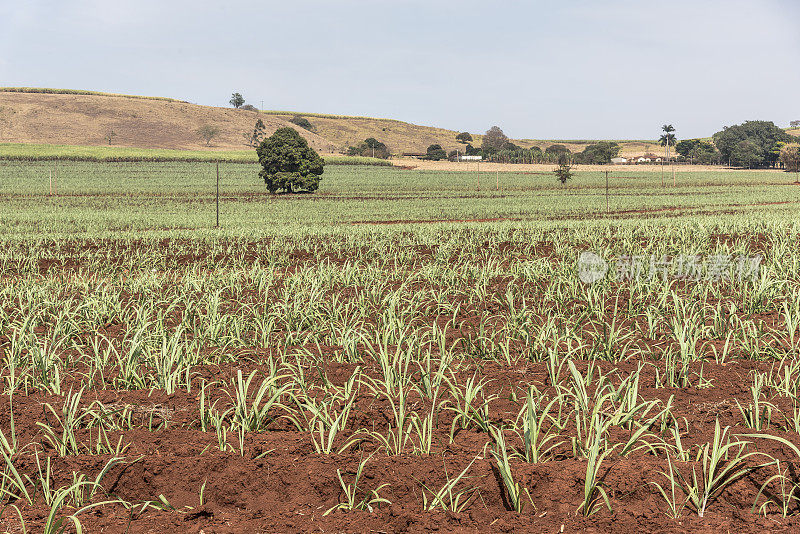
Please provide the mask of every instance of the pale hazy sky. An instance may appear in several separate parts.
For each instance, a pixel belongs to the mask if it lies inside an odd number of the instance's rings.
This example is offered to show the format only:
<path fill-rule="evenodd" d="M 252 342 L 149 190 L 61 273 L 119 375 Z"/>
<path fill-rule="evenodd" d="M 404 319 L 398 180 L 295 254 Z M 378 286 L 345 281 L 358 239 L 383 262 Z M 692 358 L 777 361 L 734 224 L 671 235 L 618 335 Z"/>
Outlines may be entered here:
<path fill-rule="evenodd" d="M 207 105 L 226 106 L 231 93 L 239 90 L 249 102 L 265 108 L 386 117 L 480 133 L 497 123 L 513 138 L 655 138 L 664 122 L 675 124 L 679 138 L 709 135 L 724 126 L 750 119 L 772 120 L 783 126 L 800 117 L 800 0 L 651 0 L 497 1 L 339 1 L 73 0 L 0 0 L 0 85 L 72 88 L 173 97 Z"/>

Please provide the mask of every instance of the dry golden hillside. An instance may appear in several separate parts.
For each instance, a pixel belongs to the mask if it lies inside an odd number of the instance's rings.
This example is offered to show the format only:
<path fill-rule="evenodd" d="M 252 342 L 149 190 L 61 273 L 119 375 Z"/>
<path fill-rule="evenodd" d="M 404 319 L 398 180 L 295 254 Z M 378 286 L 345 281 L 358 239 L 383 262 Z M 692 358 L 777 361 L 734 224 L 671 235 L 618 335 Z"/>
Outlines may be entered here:
<path fill-rule="evenodd" d="M 457 142 L 455 138 L 457 131 L 434 127 L 416 125 L 392 119 L 338 116 L 315 114 L 268 112 L 287 121 L 296 115 L 306 118 L 312 124 L 315 132 L 343 149 L 349 146 L 358 144 L 366 138 L 373 137 L 386 144 L 393 154 L 416 153 L 425 153 L 428 146 L 435 143 L 440 145 L 448 152 L 455 149 L 464 149 L 464 145 Z M 664 150 L 657 143 L 640 141 L 621 141 L 622 148 L 621 155 L 626 157 L 639 156 L 649 152 L 660 154 Z M 579 142 L 524 139 L 514 139 L 513 142 L 525 148 L 537 146 L 543 150 L 554 143 L 563 144 L 573 152 L 580 152 L 588 145 L 589 141 Z M 481 146 L 482 136 L 472 132 L 474 146 Z"/>
<path fill-rule="evenodd" d="M 391 119 L 314 114 L 269 112 L 273 116 L 288 120 L 296 115 L 306 118 L 312 125 L 315 132 L 343 150 L 349 146 L 356 146 L 367 138 L 373 137 L 386 144 L 390 151 L 395 154 L 412 153 L 424 153 L 430 144 L 439 144 L 448 151 L 459 148 L 463 151 L 464 146 L 454 139 L 458 132 L 441 128 L 416 125 Z M 480 145 L 480 136 L 473 135 L 477 139 L 472 143 Z"/>
<path fill-rule="evenodd" d="M 81 145 L 106 145 L 109 132 L 114 131 L 113 145 L 139 148 L 210 149 L 220 150 L 243 149 L 247 147 L 242 134 L 252 130 L 257 119 L 262 118 L 268 135 L 280 127 L 291 126 L 298 130 L 315 149 L 324 152 L 333 152 L 337 148 L 320 136 L 289 124 L 281 118 L 250 111 L 194 105 L 185 102 L 111 96 L 0 92 L 0 143 L 35 143 Z M 216 126 L 221 131 L 211 142 L 209 147 L 196 131 L 204 124 Z"/>
<path fill-rule="evenodd" d="M 260 112 L 197 105 L 177 100 L 97 93 L 87 94 L 77 91 L 70 94 L 59 94 L 47 89 L 20 89 L 9 92 L 0 87 L 0 143 L 26 143 L 100 146 L 109 144 L 107 138 L 113 130 L 112 146 L 146 148 L 231 150 L 248 148 L 242 134 L 252 131 L 256 119 L 261 118 L 266 126 L 266 133 L 270 134 L 280 127 L 291 126 L 300 132 L 314 148 L 323 153 L 337 153 L 370 137 L 385 143 L 393 154 L 424 153 L 430 144 L 439 144 L 448 151 L 465 146 L 455 141 L 456 131 L 434 127 L 416 125 L 391 119 L 296 113 L 276 111 Z M 620 155 L 631 157 L 651 152 L 660 154 L 662 150 L 657 144 L 640 141 L 624 141 Z M 555 143 L 565 144 L 572 152 L 581 152 L 589 141 L 551 141 L 523 139 L 512 141 L 523 147 L 537 146 L 543 149 Z M 221 130 L 208 147 L 197 131 L 202 125 L 213 125 Z M 311 123 L 313 131 L 308 131 L 287 122 L 295 115 L 303 116 Z M 473 133 L 473 146 L 480 146 L 483 136 Z"/>

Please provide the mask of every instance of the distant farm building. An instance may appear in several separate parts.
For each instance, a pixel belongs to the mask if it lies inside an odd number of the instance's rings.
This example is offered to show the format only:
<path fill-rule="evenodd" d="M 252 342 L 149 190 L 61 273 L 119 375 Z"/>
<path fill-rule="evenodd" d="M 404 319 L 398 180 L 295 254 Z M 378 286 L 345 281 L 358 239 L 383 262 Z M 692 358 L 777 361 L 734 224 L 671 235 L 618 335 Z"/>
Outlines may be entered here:
<path fill-rule="evenodd" d="M 459 157 L 459 160 L 464 161 L 478 161 L 482 160 L 482 156 L 478 155 L 465 155 Z"/>
<path fill-rule="evenodd" d="M 662 162 L 662 158 L 651 153 L 648 153 L 636 158 L 631 159 L 636 163 L 658 163 Z"/>
<path fill-rule="evenodd" d="M 628 163 L 628 162 L 627 158 L 621 157 L 616 157 L 611 159 L 611 163 L 616 164 L 624 164 Z"/>

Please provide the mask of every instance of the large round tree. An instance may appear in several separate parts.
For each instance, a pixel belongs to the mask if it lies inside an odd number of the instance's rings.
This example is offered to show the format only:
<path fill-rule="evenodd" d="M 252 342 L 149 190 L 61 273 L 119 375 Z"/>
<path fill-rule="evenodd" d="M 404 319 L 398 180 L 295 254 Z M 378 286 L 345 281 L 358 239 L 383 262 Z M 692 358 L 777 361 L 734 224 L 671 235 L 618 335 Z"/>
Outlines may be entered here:
<path fill-rule="evenodd" d="M 257 149 L 259 161 L 263 168 L 259 174 L 264 180 L 271 193 L 282 191 L 289 193 L 304 191 L 311 192 L 317 190 L 323 173 L 324 160 L 309 146 L 306 140 L 294 129 L 286 127 L 277 130 L 273 135 L 263 141 Z"/>

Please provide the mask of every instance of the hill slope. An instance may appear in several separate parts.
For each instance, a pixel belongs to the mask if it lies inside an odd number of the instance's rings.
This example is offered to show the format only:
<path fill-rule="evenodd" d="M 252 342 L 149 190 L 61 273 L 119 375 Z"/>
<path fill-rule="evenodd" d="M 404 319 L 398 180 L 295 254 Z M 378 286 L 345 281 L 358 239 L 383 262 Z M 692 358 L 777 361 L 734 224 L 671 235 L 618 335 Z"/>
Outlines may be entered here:
<path fill-rule="evenodd" d="M 391 119 L 273 111 L 259 112 L 197 105 L 173 99 L 91 92 L 28 88 L 0 88 L 0 143 L 18 143 L 97 146 L 108 146 L 107 136 L 114 131 L 112 145 L 125 147 L 194 150 L 240 150 L 248 148 L 242 135 L 252 130 L 256 120 L 262 118 L 268 135 L 281 127 L 290 126 L 300 132 L 314 148 L 323 153 L 337 153 L 370 137 L 374 137 L 387 145 L 393 154 L 424 153 L 429 145 L 438 143 L 448 151 L 464 146 L 455 141 L 456 130 L 417 125 Z M 568 141 L 523 139 L 513 141 L 523 147 L 538 146 L 543 149 L 554 143 L 566 144 L 573 152 L 581 151 L 590 141 Z M 647 152 L 660 153 L 660 146 L 644 141 L 621 141 L 623 156 L 641 155 Z M 220 127 L 220 134 L 207 146 L 196 131 L 204 124 Z M 295 114 L 307 118 L 314 128 L 311 132 L 288 123 Z M 473 133 L 473 146 L 481 145 L 481 136 Z"/>
<path fill-rule="evenodd" d="M 260 117 L 265 124 L 268 135 L 281 127 L 289 126 L 298 130 L 314 148 L 323 152 L 334 152 L 336 147 L 320 136 L 297 127 L 278 117 L 250 111 L 194 105 L 186 102 L 118 96 L 0 92 L 0 143 L 37 143 L 96 146 L 109 144 L 106 137 L 112 130 L 115 134 L 112 145 L 142 148 L 196 149 L 230 150 L 247 148 L 242 134 L 253 129 L 256 120 Z M 221 130 L 208 147 L 196 131 L 204 124 L 217 126 Z"/>
<path fill-rule="evenodd" d="M 459 132 L 442 128 L 417 125 L 393 119 L 329 115 L 310 113 L 293 113 L 278 111 L 264 112 L 287 121 L 296 115 L 306 118 L 312 124 L 314 131 L 342 149 L 351 146 L 356 146 L 369 137 L 373 137 L 386 144 L 392 153 L 398 154 L 409 153 L 424 153 L 430 144 L 439 144 L 448 151 L 459 148 L 463 151 L 464 145 L 458 143 L 454 138 Z M 476 136 L 474 144 L 480 145 L 480 136 Z"/>

